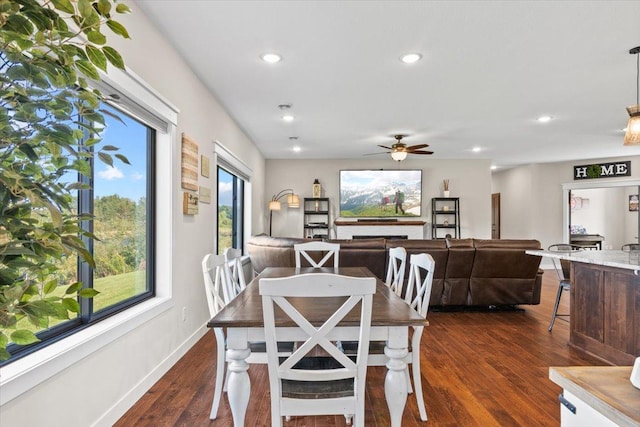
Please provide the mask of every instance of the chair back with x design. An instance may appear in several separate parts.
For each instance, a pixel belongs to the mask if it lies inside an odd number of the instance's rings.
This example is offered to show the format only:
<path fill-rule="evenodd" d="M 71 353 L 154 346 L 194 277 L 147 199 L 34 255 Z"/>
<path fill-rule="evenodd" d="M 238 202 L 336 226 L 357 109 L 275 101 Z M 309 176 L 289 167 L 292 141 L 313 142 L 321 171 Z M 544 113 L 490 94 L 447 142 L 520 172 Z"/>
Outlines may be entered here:
<path fill-rule="evenodd" d="M 389 249 L 387 273 L 385 282 L 397 296 L 401 296 L 404 283 L 404 277 L 406 265 L 407 253 L 404 247 L 394 247 Z"/>
<path fill-rule="evenodd" d="M 354 425 L 364 426 L 364 396 L 373 296 L 376 286 L 376 279 L 372 277 L 352 277 L 326 273 L 312 273 L 280 278 L 270 278 L 260 279 L 259 286 L 262 300 L 271 394 L 272 426 L 282 425 L 282 416 L 309 415 L 354 415 Z M 359 311 L 359 348 L 354 360 L 340 351 L 331 335 L 338 324 L 355 309 Z M 291 332 L 292 327 L 276 328 L 276 305 L 296 326 L 297 338 L 301 343 L 289 357 L 277 357 L 277 342 L 285 339 L 281 334 Z M 326 299 L 336 300 L 340 300 L 335 311 L 318 325 L 313 323 L 298 308 L 321 304 Z M 282 321 L 281 313 L 277 317 Z"/>
<path fill-rule="evenodd" d="M 319 241 L 311 241 L 313 242 L 299 243 L 294 245 L 296 269 L 302 267 L 302 259 L 305 259 L 311 267 L 317 268 L 322 267 L 333 257 L 333 268 L 339 268 L 339 256 L 340 244 L 336 243 L 323 242 Z M 324 252 L 324 256 L 319 261 L 317 260 Z M 320 254 L 315 257 L 312 256 L 313 253 Z"/>

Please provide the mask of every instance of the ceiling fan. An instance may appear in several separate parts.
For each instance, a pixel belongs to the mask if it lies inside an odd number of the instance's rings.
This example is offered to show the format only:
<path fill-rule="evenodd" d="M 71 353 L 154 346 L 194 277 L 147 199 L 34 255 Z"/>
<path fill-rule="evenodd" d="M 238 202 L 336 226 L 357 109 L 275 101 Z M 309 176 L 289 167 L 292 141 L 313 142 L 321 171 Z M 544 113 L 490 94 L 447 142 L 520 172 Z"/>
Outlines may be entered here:
<path fill-rule="evenodd" d="M 391 150 L 387 153 L 390 153 L 393 160 L 400 162 L 406 158 L 408 154 L 415 154 L 430 155 L 434 153 L 431 151 L 421 150 L 424 148 L 428 147 L 428 144 L 420 144 L 411 146 L 407 146 L 402 140 L 407 135 L 398 134 L 393 137 L 398 141 L 390 147 L 382 145 L 378 145 L 379 147 Z"/>

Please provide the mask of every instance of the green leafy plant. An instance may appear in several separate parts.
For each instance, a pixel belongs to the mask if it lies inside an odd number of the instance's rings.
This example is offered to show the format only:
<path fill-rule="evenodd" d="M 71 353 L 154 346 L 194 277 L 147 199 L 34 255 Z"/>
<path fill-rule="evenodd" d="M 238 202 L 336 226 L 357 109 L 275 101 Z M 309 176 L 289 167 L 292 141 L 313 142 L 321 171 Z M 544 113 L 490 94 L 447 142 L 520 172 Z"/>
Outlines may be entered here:
<path fill-rule="evenodd" d="M 587 167 L 587 176 L 590 178 L 598 178 L 601 176 L 602 172 L 602 168 L 600 165 L 594 164 Z"/>
<path fill-rule="evenodd" d="M 115 49 L 107 45 L 106 28 L 116 35 L 129 38 L 126 28 L 114 19 L 114 15 L 131 12 L 128 6 L 115 0 L 0 0 L 0 360 L 7 360 L 11 356 L 7 350 L 9 344 L 27 345 L 39 340 L 31 329 L 21 327 L 24 318 L 38 330 L 49 327 L 51 319 L 69 319 L 69 314 L 79 312 L 79 298 L 90 298 L 96 295 L 96 290 L 84 288 L 82 283 L 65 280 L 60 273 L 61 264 L 77 257 L 95 268 L 95 263 L 85 244 L 86 240 L 96 238 L 80 225 L 92 218 L 74 211 L 74 193 L 88 186 L 78 176 L 90 176 L 93 156 L 112 166 L 115 159 L 128 163 L 115 147 L 107 145 L 97 152 L 92 149 L 100 140 L 100 131 L 104 128 L 106 111 L 100 108 L 104 97 L 99 91 L 91 89 L 90 80 L 100 80 L 99 70 L 106 71 L 109 64 L 124 70 L 123 58 Z"/>

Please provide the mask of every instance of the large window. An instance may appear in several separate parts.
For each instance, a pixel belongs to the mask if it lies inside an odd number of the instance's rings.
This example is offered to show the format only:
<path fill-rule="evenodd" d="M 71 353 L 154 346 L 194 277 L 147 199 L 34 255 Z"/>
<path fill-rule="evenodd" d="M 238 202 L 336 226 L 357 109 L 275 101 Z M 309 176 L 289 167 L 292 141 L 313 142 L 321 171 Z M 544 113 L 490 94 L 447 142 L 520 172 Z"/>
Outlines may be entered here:
<path fill-rule="evenodd" d="M 222 167 L 218 166 L 217 171 L 217 179 L 218 185 L 217 198 L 217 211 L 218 215 L 217 228 L 217 254 L 223 254 L 225 249 L 230 248 L 235 248 L 242 249 L 243 245 L 244 190 L 244 180 Z"/>
<path fill-rule="evenodd" d="M 24 326 L 37 334 L 41 342 L 25 348 L 11 346 L 12 360 L 68 335 L 114 313 L 118 312 L 154 295 L 154 223 L 154 168 L 155 130 L 121 111 L 105 105 L 105 109 L 110 113 L 105 116 L 105 126 L 101 133 L 102 140 L 98 145 L 85 147 L 96 152 L 109 145 L 119 148 L 115 152 L 127 158 L 130 164 L 119 162 L 115 157 L 112 167 L 96 159 L 91 164 L 91 176 L 69 175 L 63 179 L 88 183 L 89 188 L 76 191 L 75 209 L 80 213 L 87 213 L 93 216 L 93 221 L 84 221 L 82 227 L 94 233 L 98 240 L 84 239 L 96 263 L 95 269 L 73 256 L 59 260 L 58 280 L 68 285 L 80 280 L 84 287 L 92 287 L 100 293 L 92 299 L 79 298 L 80 310 L 75 317 L 64 321 L 58 320 L 39 327 L 32 326 L 23 318 Z M 86 135 L 89 142 L 92 135 Z"/>

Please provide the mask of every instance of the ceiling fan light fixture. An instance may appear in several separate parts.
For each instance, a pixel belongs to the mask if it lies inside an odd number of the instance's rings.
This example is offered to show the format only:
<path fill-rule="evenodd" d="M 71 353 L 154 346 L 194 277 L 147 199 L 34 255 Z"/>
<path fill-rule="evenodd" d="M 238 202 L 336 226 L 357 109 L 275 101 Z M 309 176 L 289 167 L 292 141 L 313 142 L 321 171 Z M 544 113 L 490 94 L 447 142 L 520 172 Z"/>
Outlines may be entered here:
<path fill-rule="evenodd" d="M 263 61 L 268 63 L 273 64 L 280 62 L 282 60 L 282 56 L 278 54 L 274 53 L 265 53 L 260 56 L 260 57 Z"/>
<path fill-rule="evenodd" d="M 407 64 L 412 64 L 418 61 L 422 58 L 422 55 L 418 53 L 409 53 L 402 56 L 400 57 L 401 61 Z"/>
<path fill-rule="evenodd" d="M 405 151 L 394 151 L 390 153 L 393 160 L 399 162 L 404 160 L 407 156 L 407 152 Z"/>
<path fill-rule="evenodd" d="M 630 49 L 629 53 L 636 55 L 637 69 L 636 105 L 629 106 L 626 109 L 630 117 L 626 129 L 626 131 L 623 143 L 625 146 L 630 145 L 640 145 L 640 46 Z"/>

